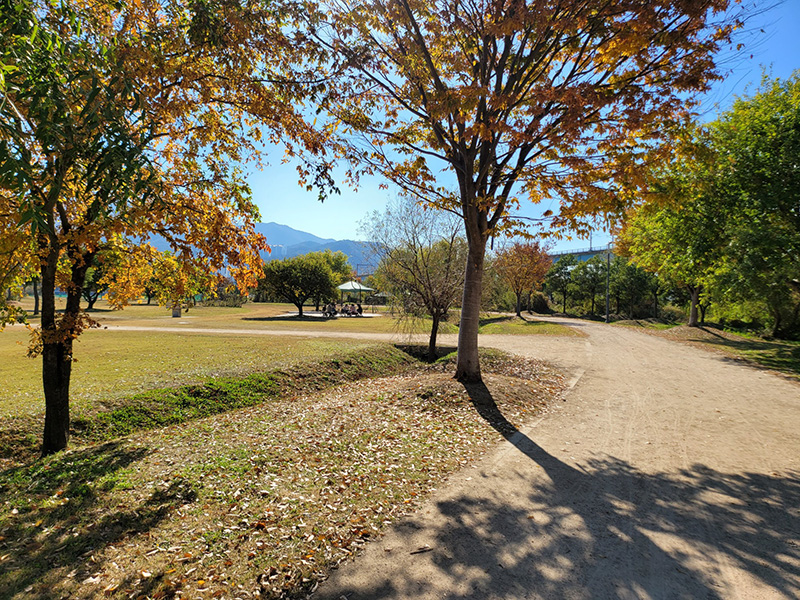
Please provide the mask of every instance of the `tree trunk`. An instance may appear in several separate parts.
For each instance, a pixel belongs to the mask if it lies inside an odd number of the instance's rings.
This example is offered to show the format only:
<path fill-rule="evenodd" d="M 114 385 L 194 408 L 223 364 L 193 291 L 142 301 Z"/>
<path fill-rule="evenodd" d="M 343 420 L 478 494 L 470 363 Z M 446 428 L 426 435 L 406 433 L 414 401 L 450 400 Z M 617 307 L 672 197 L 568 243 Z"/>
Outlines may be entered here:
<path fill-rule="evenodd" d="M 303 317 L 303 302 L 299 302 L 301 303 L 296 303 L 295 305 L 298 309 L 299 313 L 298 317 Z"/>
<path fill-rule="evenodd" d="M 431 362 L 435 361 L 436 357 L 436 348 L 438 329 L 440 321 L 440 314 L 436 311 L 432 311 L 432 324 L 428 348 L 428 357 Z"/>
<path fill-rule="evenodd" d="M 700 324 L 704 326 L 705 324 L 705 319 L 706 315 L 707 305 L 703 303 L 699 303 L 700 315 Z"/>
<path fill-rule="evenodd" d="M 693 286 L 688 288 L 691 294 L 690 314 L 689 319 L 688 326 L 693 327 L 699 327 L 698 318 L 698 308 L 699 298 L 701 286 Z"/>
<path fill-rule="evenodd" d="M 654 302 L 653 306 L 654 310 L 653 318 L 658 320 L 658 293 L 656 290 L 654 293 Z"/>
<path fill-rule="evenodd" d="M 71 373 L 73 340 L 80 311 L 81 293 L 91 256 L 86 257 L 82 264 L 73 267 L 71 284 L 67 291 L 67 301 L 60 326 L 56 321 L 55 298 L 55 284 L 58 250 L 51 250 L 42 268 L 42 314 L 41 323 L 43 344 L 42 355 L 43 360 L 42 367 L 43 388 L 45 399 L 45 420 L 41 455 L 46 456 L 66 448 L 69 438 L 70 417 L 69 392 Z"/>
<path fill-rule="evenodd" d="M 34 311 L 33 315 L 36 316 L 40 313 L 40 300 L 38 282 L 38 278 L 34 278 L 32 281 L 34 300 Z"/>
<path fill-rule="evenodd" d="M 455 378 L 460 381 L 468 383 L 477 383 L 482 381 L 478 354 L 478 331 L 480 314 L 482 283 L 486 241 L 480 235 L 473 237 L 468 235 L 468 253 L 465 271 L 465 278 L 458 338 L 458 351 Z"/>
<path fill-rule="evenodd" d="M 521 303 L 522 297 L 521 299 L 522 294 L 521 292 L 519 293 L 515 292 L 516 300 L 516 316 L 520 318 L 521 318 Z"/>
<path fill-rule="evenodd" d="M 781 332 L 782 318 L 781 312 L 779 307 L 775 306 L 770 302 L 770 308 L 774 318 L 774 323 L 771 332 L 771 337 L 775 338 L 779 337 Z"/>

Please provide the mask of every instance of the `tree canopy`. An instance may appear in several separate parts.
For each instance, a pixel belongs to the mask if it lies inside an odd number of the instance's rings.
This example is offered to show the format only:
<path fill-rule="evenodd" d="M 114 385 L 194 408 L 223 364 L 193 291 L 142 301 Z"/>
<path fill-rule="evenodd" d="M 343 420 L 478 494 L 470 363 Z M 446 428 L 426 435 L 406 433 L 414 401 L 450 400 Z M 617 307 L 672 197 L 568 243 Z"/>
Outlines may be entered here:
<path fill-rule="evenodd" d="M 713 299 L 721 307 L 739 302 L 761 303 L 769 314 L 773 335 L 795 335 L 800 329 L 800 177 L 797 166 L 800 156 L 800 78 L 796 75 L 787 81 L 765 81 L 762 89 L 751 98 L 741 98 L 716 121 L 703 128 L 697 128 L 688 143 L 676 140 L 674 158 L 651 171 L 648 200 L 629 217 L 621 237 L 622 244 L 639 264 L 675 285 L 686 288 L 691 294 L 690 325 L 698 325 L 697 310 L 701 292 L 705 289 L 706 301 Z"/>
<path fill-rule="evenodd" d="M 515 305 L 516 315 L 521 318 L 521 302 L 523 294 L 532 292 L 541 286 L 547 273 L 553 263 L 545 249 L 537 242 L 530 242 L 526 243 L 516 242 L 509 247 L 504 249 L 498 253 L 494 265 L 500 275 L 506 282 L 514 293 L 516 301 Z"/>
<path fill-rule="evenodd" d="M 9 258 L 3 279 L 39 272 L 42 286 L 42 319 L 32 351 L 42 353 L 46 409 L 43 454 L 65 448 L 69 433 L 69 390 L 73 340 L 92 322 L 80 309 L 81 292 L 94 257 L 111 243 L 141 246 L 155 233 L 169 240 L 182 265 L 214 273 L 227 268 L 243 289 L 255 283 L 261 264 L 259 253 L 267 245 L 253 229 L 255 210 L 239 166 L 262 137 L 292 141 L 312 151 L 319 150 L 319 138 L 299 115 L 300 94 L 312 91 L 295 83 L 303 74 L 280 72 L 303 62 L 305 46 L 287 38 L 292 14 L 288 4 L 188 4 L 175 0 L 146 0 L 129 4 L 75 0 L 53 3 L 42 0 L 1 0 L 0 5 L 0 179 L 0 247 Z M 130 270 L 114 293 L 120 304 L 142 292 Z M 68 293 L 64 314 L 55 313 L 55 287 Z"/>
<path fill-rule="evenodd" d="M 323 253 L 310 253 L 308 254 L 286 259 L 269 261 L 264 265 L 264 275 L 260 285 L 270 294 L 296 306 L 300 317 L 303 317 L 303 306 L 308 299 L 316 299 L 329 300 L 336 297 L 336 283 L 339 279 L 339 275 L 335 274 Z"/>
<path fill-rule="evenodd" d="M 488 239 L 514 227 L 508 213 L 523 200 L 560 199 L 555 222 L 580 228 L 586 215 L 616 210 L 631 198 L 623 190 L 637 183 L 641 156 L 655 152 L 661 134 L 684 115 L 689 93 L 706 89 L 709 81 L 717 77 L 713 54 L 729 39 L 733 29 L 728 0 L 680 1 L 675 0 L 621 1 L 480 0 L 473 2 L 442 0 L 362 0 L 355 2 L 330 1 L 323 4 L 325 25 L 315 30 L 317 39 L 327 48 L 340 82 L 323 103 L 337 126 L 359 135 L 345 151 L 372 172 L 378 172 L 440 208 L 454 212 L 463 219 L 469 250 L 465 277 L 456 377 L 465 380 L 480 380 L 477 345 L 483 263 Z M 454 185 L 444 184 L 437 171 L 448 167 Z"/>

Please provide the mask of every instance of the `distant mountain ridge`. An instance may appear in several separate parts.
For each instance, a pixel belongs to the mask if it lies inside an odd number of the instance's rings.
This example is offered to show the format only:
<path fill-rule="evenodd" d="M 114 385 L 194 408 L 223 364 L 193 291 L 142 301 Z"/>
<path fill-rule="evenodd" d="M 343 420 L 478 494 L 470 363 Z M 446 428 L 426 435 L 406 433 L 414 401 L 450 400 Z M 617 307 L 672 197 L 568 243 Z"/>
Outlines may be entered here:
<path fill-rule="evenodd" d="M 272 253 L 262 252 L 261 256 L 266 261 L 293 257 L 311 252 L 322 251 L 329 249 L 333 252 L 340 251 L 347 255 L 349 263 L 359 275 L 369 274 L 373 272 L 377 263 L 372 259 L 368 244 L 361 241 L 327 239 L 280 224 L 271 222 L 269 223 L 256 223 L 255 228 L 256 232 L 263 234 L 272 249 Z M 170 250 L 170 245 L 160 236 L 153 236 L 150 241 L 159 251 Z"/>
<path fill-rule="evenodd" d="M 256 224 L 256 231 L 264 235 L 272 250 L 271 253 L 262 252 L 262 258 L 266 261 L 294 257 L 311 252 L 322 251 L 328 249 L 333 252 L 340 251 L 347 255 L 349 263 L 359 275 L 370 273 L 375 269 L 368 244 L 361 241 L 327 239 L 280 224 L 271 222 Z"/>
<path fill-rule="evenodd" d="M 291 227 L 273 222 L 267 223 L 257 223 L 255 227 L 256 232 L 263 234 L 271 245 L 290 246 L 302 243 L 309 242 L 320 244 L 332 243 L 337 240 L 321 238 L 312 234 L 291 228 Z"/>

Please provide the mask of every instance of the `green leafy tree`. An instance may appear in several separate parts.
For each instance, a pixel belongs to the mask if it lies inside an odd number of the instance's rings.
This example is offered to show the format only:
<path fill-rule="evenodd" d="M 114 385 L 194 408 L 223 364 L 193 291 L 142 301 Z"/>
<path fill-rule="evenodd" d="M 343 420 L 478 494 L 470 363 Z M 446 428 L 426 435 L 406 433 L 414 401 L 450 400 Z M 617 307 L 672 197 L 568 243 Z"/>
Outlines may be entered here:
<path fill-rule="evenodd" d="M 726 246 L 722 261 L 715 275 L 722 298 L 731 301 L 761 301 L 767 306 L 774 336 L 794 336 L 800 334 L 800 167 L 800 73 L 786 80 L 765 81 L 760 91 L 752 97 L 740 99 L 710 127 L 711 143 L 718 160 L 717 187 L 724 201 L 721 212 L 726 218 L 725 238 Z"/>
<path fill-rule="evenodd" d="M 689 326 L 698 326 L 698 310 L 701 306 L 702 295 L 719 263 L 725 244 L 725 217 L 709 183 L 713 166 L 708 156 L 703 157 L 696 154 L 686 160 L 677 161 L 667 169 L 660 169 L 651 185 L 652 190 L 659 200 L 642 205 L 628 220 L 621 236 L 621 244 L 640 266 L 676 286 L 686 289 L 690 296 Z"/>
<path fill-rule="evenodd" d="M 616 311 L 619 315 L 624 306 L 627 310 L 627 318 L 636 318 L 642 307 L 646 304 L 654 282 L 653 276 L 626 257 L 616 257 L 613 261 L 610 276 L 610 293 L 615 299 Z"/>
<path fill-rule="evenodd" d="M 265 292 L 284 301 L 292 303 L 298 308 L 299 317 L 303 317 L 303 306 L 309 299 L 320 298 L 330 299 L 335 296 L 334 275 L 327 261 L 317 254 L 308 254 L 286 259 L 267 262 L 264 267 L 264 276 L 259 285 Z"/>
<path fill-rule="evenodd" d="M 305 256 L 315 257 L 327 264 L 331 271 L 332 277 L 331 282 L 332 286 L 332 290 L 321 290 L 319 295 L 314 296 L 316 310 L 318 310 L 322 301 L 336 297 L 336 287 L 344 283 L 351 278 L 353 271 L 352 267 L 349 262 L 347 255 L 340 251 L 333 252 L 329 248 L 322 251 L 309 253 Z"/>
<path fill-rule="evenodd" d="M 573 271 L 577 265 L 576 256 L 569 254 L 560 257 L 553 263 L 545 278 L 545 284 L 548 290 L 552 294 L 560 294 L 562 303 L 562 312 L 567 313 L 568 299 L 571 291 L 574 286 L 572 276 Z"/>
<path fill-rule="evenodd" d="M 594 255 L 590 260 L 580 262 L 575 268 L 572 274 L 572 278 L 575 284 L 576 294 L 581 298 L 588 298 L 590 302 L 590 315 L 595 316 L 595 305 L 597 296 L 605 291 L 606 277 L 607 268 L 605 255 Z"/>

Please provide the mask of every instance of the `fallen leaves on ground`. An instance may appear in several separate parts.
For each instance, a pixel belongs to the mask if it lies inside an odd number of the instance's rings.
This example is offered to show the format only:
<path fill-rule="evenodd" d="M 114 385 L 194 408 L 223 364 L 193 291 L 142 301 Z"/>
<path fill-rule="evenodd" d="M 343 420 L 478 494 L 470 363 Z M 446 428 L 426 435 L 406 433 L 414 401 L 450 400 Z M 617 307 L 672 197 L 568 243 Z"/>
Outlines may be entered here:
<path fill-rule="evenodd" d="M 394 520 L 413 509 L 450 474 L 477 459 L 502 437 L 476 411 L 464 386 L 453 380 L 448 364 L 398 376 L 349 383 L 322 394 L 299 396 L 131 437 L 114 444 L 74 450 L 48 462 L 2 473 L 0 491 L 6 499 L 0 510 L 0 596 L 22 598 L 71 596 L 85 598 L 287 598 L 304 596 L 340 562 L 350 557 Z M 562 394 L 564 378 L 540 362 L 496 355 L 484 361 L 486 387 L 507 421 L 520 426 Z"/>

